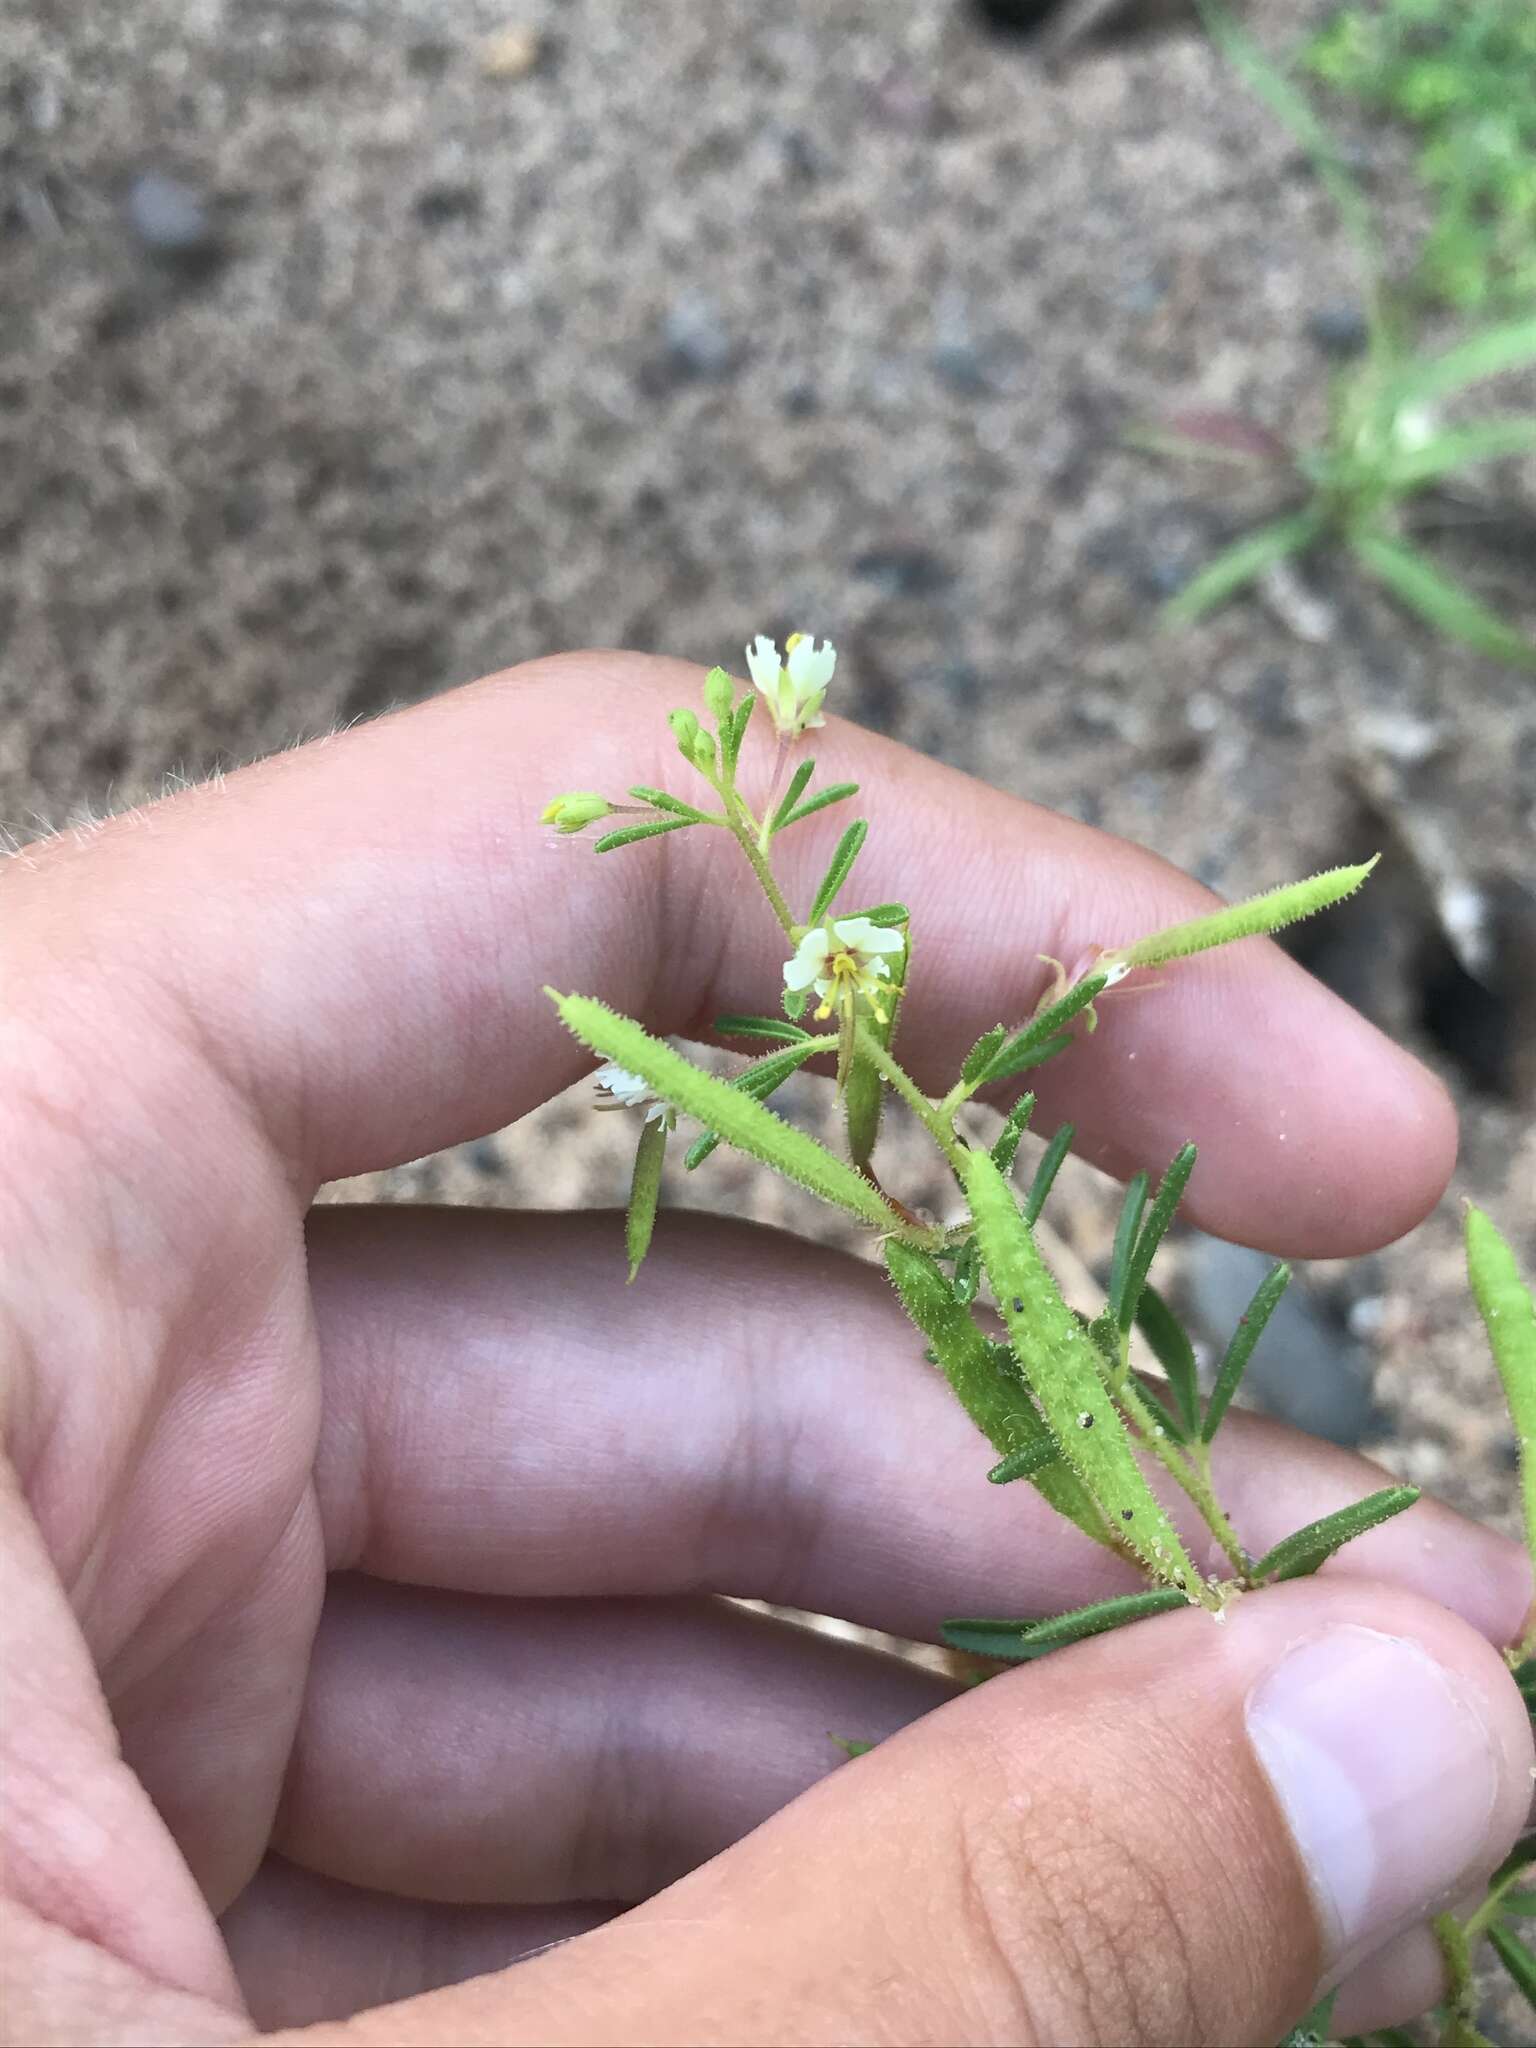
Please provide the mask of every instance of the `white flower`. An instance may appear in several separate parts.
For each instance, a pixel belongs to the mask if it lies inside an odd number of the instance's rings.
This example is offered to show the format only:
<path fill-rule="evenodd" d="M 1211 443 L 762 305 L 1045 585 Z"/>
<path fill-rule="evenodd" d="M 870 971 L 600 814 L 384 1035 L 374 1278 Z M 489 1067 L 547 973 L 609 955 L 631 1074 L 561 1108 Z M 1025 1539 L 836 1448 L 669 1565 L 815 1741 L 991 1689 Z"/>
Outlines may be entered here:
<path fill-rule="evenodd" d="M 597 1088 L 609 1099 L 601 1107 L 645 1108 L 645 1122 L 669 1120 L 672 1114 L 669 1106 L 654 1095 L 648 1083 L 641 1077 L 611 1062 L 600 1068 L 594 1078 Z"/>
<path fill-rule="evenodd" d="M 806 730 L 823 726 L 821 710 L 835 667 L 836 650 L 829 641 L 817 647 L 813 636 L 796 632 L 787 639 L 783 665 L 775 642 L 761 633 L 746 650 L 746 659 L 751 680 L 768 705 L 775 727 L 783 740 L 796 739 Z"/>
<path fill-rule="evenodd" d="M 883 987 L 890 979 L 889 957 L 903 953 L 905 942 L 899 930 L 876 926 L 868 917 L 854 916 L 810 929 L 799 942 L 794 958 L 784 963 L 785 988 L 795 993 L 813 988 L 822 1002 L 816 1014 L 819 1019 L 829 1018 L 836 1007 L 850 1012 L 855 999 L 862 996 L 883 1022 Z"/>

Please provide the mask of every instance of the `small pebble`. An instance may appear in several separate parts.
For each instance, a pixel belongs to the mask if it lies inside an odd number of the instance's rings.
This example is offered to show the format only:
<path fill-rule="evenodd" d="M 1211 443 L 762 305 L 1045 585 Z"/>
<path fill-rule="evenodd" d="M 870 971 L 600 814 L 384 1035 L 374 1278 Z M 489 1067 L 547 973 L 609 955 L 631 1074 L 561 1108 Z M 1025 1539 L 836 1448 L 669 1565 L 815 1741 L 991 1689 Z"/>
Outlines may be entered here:
<path fill-rule="evenodd" d="M 1369 329 L 1363 310 L 1353 301 L 1342 300 L 1325 303 L 1313 310 L 1306 320 L 1306 332 L 1313 343 L 1326 354 L 1341 358 L 1353 357 L 1363 352 L 1369 341 Z"/>
<path fill-rule="evenodd" d="M 144 250 L 159 261 L 184 266 L 206 264 L 219 254 L 220 237 L 204 200 L 188 183 L 152 169 L 136 176 L 129 188 L 125 204 L 128 223 Z"/>
<path fill-rule="evenodd" d="M 481 75 L 488 80 L 496 82 L 513 82 L 528 75 L 536 68 L 543 53 L 543 40 L 538 31 L 527 25 L 509 25 L 488 37 L 480 47 L 478 65 Z"/>

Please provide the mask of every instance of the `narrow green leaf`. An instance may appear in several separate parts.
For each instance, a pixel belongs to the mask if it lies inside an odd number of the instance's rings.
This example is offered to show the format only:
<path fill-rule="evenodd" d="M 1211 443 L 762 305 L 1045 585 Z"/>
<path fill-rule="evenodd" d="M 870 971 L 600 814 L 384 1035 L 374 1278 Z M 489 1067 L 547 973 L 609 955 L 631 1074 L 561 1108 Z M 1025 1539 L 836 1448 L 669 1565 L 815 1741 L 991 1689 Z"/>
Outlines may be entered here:
<path fill-rule="evenodd" d="M 1466 1249 L 1470 1283 L 1487 1335 L 1516 1434 L 1527 1547 L 1536 1561 L 1536 1302 L 1521 1278 L 1512 1250 L 1485 1212 L 1469 1204 L 1465 1222 Z"/>
<path fill-rule="evenodd" d="M 1004 1458 L 988 1472 L 987 1477 L 990 1483 L 1001 1485 L 1026 1477 L 1030 1477 L 1060 1457 L 1060 1447 L 1049 1434 L 1045 1433 Z"/>
<path fill-rule="evenodd" d="M 1000 1024 L 985 1032 L 975 1043 L 962 1062 L 961 1075 L 966 1082 L 977 1081 L 985 1072 L 992 1059 L 1007 1039 L 1008 1031 L 1006 1026 Z"/>
<path fill-rule="evenodd" d="M 650 1246 L 657 1211 L 667 1136 L 665 1125 L 659 1117 L 646 1121 L 642 1126 L 637 1146 L 626 1218 L 626 1246 L 629 1265 L 628 1280 L 633 1283 Z"/>
<path fill-rule="evenodd" d="M 721 746 L 727 771 L 734 774 L 747 728 L 759 701 L 756 691 L 750 689 L 736 709 L 720 721 Z"/>
<path fill-rule="evenodd" d="M 933 1259 L 894 1238 L 885 1245 L 886 1268 L 908 1315 L 932 1347 L 937 1362 L 968 1415 L 1003 1458 L 1037 1443 L 1049 1445 L 1053 1457 L 1029 1476 L 1048 1503 L 1098 1543 L 1109 1543 L 1105 1520 L 1074 1470 L 1057 1456 L 1058 1447 L 1020 1375 L 1015 1358 L 982 1335 L 967 1309 L 957 1303 L 948 1280 Z"/>
<path fill-rule="evenodd" d="M 1071 1042 L 1063 1028 L 1091 1005 L 1108 984 L 1107 974 L 1093 973 L 1077 983 L 1060 999 L 1042 1012 L 994 1053 L 982 1072 L 985 1082 L 1001 1079 L 1038 1064 Z"/>
<path fill-rule="evenodd" d="M 1201 1432 L 1202 1441 L 1208 1445 L 1212 1442 L 1240 1383 L 1250 1356 L 1291 1277 L 1291 1268 L 1283 1263 L 1276 1265 L 1260 1284 L 1238 1324 L 1218 1370 Z"/>
<path fill-rule="evenodd" d="M 704 1072 L 637 1023 L 591 998 L 548 991 L 569 1031 L 592 1050 L 645 1079 L 656 1093 L 681 1111 L 720 1133 L 724 1140 L 881 1231 L 900 1228 L 900 1219 L 862 1175 L 805 1133 L 795 1129 L 749 1095 Z"/>
<path fill-rule="evenodd" d="M 1018 1148 L 1036 1104 L 1036 1096 L 1027 1092 L 1022 1096 L 1009 1113 L 1002 1130 L 992 1148 L 993 1161 L 1005 1176 L 1011 1173 Z"/>
<path fill-rule="evenodd" d="M 1139 1304 L 1152 1262 L 1173 1220 L 1194 1166 L 1197 1154 L 1194 1144 L 1186 1143 L 1175 1156 L 1163 1176 L 1130 1258 L 1119 1318 L 1122 1330 L 1128 1330 L 1136 1318 Z"/>
<path fill-rule="evenodd" d="M 1195 1353 L 1184 1326 L 1155 1287 L 1146 1282 L 1137 1303 L 1135 1321 L 1165 1373 L 1178 1411 L 1179 1422 L 1169 1429 L 1177 1442 L 1189 1441 L 1198 1436 L 1200 1427 L 1200 1404 Z M 1166 1427 L 1172 1421 L 1163 1410 Z"/>
<path fill-rule="evenodd" d="M 1023 1206 L 1025 1224 L 1032 1228 L 1039 1218 L 1075 1135 L 1075 1126 L 1065 1122 L 1047 1144 L 1041 1156 Z"/>
<path fill-rule="evenodd" d="M 827 870 L 818 889 L 806 922 L 810 927 L 821 923 L 850 872 L 868 834 L 867 820 L 857 820 L 847 828 L 835 849 Z"/>
<path fill-rule="evenodd" d="M 789 814 L 774 829 L 780 830 L 802 821 L 829 806 L 857 795 L 860 786 L 852 782 L 828 786 L 806 801 L 800 807 Z"/>
<path fill-rule="evenodd" d="M 1536 1953 L 1509 1927 L 1495 1921 L 1487 1930 L 1488 1939 L 1506 1970 L 1528 2004 L 1536 2009 Z"/>
<path fill-rule="evenodd" d="M 1055 1650 L 1158 1614 L 1174 1611 L 1189 1604 L 1183 1594 L 1173 1589 L 1159 1589 L 1111 1598 L 1050 1619 L 1035 1622 L 965 1618 L 944 1620 L 940 1633 L 948 1646 L 974 1654 L 1014 1662 L 1030 1661 Z"/>
<path fill-rule="evenodd" d="M 784 796 L 773 815 L 770 827 L 770 832 L 777 832 L 788 819 L 805 790 L 814 772 L 815 760 L 807 758 L 796 767 Z"/>
<path fill-rule="evenodd" d="M 1325 2048 L 1332 2038 L 1331 2027 L 1333 2010 L 1337 1994 L 1336 1989 L 1328 1993 L 1300 2020 L 1286 2033 L 1279 2044 L 1279 2048 Z"/>
<path fill-rule="evenodd" d="M 1420 1498 L 1419 1489 L 1411 1486 L 1388 1487 L 1321 1518 L 1280 1541 L 1252 1568 L 1255 1581 L 1279 1582 L 1312 1574 L 1343 1546 L 1411 1507 Z"/>
<path fill-rule="evenodd" d="M 1124 1546 L 1140 1560 L 1152 1578 L 1188 1589 L 1192 1597 L 1202 1582 L 1166 1512 L 1151 1491 L 1135 1455 L 1128 1429 L 1106 1390 L 1096 1347 L 1072 1314 L 1044 1264 L 1008 1184 L 986 1152 L 975 1148 L 962 1154 L 958 1169 L 969 1200 L 984 1267 L 1017 1357 L 1026 1363 L 1033 1393 L 1070 1466 L 1075 1469 Z"/>
<path fill-rule="evenodd" d="M 1360 865 L 1335 868 L 1161 930 L 1112 951 L 1113 962 L 1128 968 L 1157 966 L 1244 938 L 1274 932 L 1340 902 L 1360 888 L 1379 860 L 1379 855 Z"/>
<path fill-rule="evenodd" d="M 1525 1918 L 1536 1916 L 1536 1890 L 1515 1888 L 1504 1893 L 1500 1901 L 1501 1912 L 1508 1917 Z"/>
<path fill-rule="evenodd" d="M 1192 624 L 1231 598 L 1277 562 L 1310 546 L 1323 530 L 1320 514 L 1310 510 L 1283 517 L 1240 538 L 1191 578 L 1175 596 L 1163 605 L 1159 618 L 1167 628 Z"/>
<path fill-rule="evenodd" d="M 715 1019 L 714 1029 L 718 1035 L 756 1037 L 789 1043 L 803 1041 L 811 1035 L 802 1028 L 789 1022 L 766 1017 L 744 1014 L 728 1014 Z"/>
<path fill-rule="evenodd" d="M 842 1076 L 842 1104 L 850 1159 L 861 1169 L 869 1166 L 879 1135 L 888 1085 L 875 1060 L 855 1042 Z M 910 962 L 909 944 L 898 954 L 886 956 L 891 999 L 883 1005 L 883 1017 L 871 1011 L 864 1020 L 871 1037 L 884 1049 L 890 1050 L 899 1023 L 901 994 L 904 989 Z"/>
<path fill-rule="evenodd" d="M 1163 1434 L 1173 1442 L 1184 1445 L 1192 1440 L 1192 1434 L 1162 1398 L 1159 1389 L 1144 1376 L 1138 1376 L 1137 1387 L 1141 1400 L 1152 1413 L 1154 1420 L 1154 1435 L 1159 1427 Z"/>
<path fill-rule="evenodd" d="M 854 1760 L 868 1753 L 876 1747 L 876 1742 L 867 1739 L 842 1737 L 828 1731 L 830 1740 L 842 1751 L 849 1760 Z"/>
<path fill-rule="evenodd" d="M 1482 330 L 1438 356 L 1410 363 L 1396 376 L 1391 393 L 1395 406 L 1441 399 L 1484 380 L 1536 362 L 1536 317 L 1528 316 Z"/>
<path fill-rule="evenodd" d="M 1489 1882 L 1489 1890 L 1497 1890 L 1501 1884 L 1530 1867 L 1536 1869 L 1536 1829 L 1523 1834 L 1495 1870 Z"/>
<path fill-rule="evenodd" d="M 671 813 L 691 823 L 709 822 L 704 812 L 667 792 L 645 786 L 634 786 L 628 793 L 638 801 Z"/>
<path fill-rule="evenodd" d="M 594 851 L 600 855 L 629 845 L 687 828 L 693 821 L 679 817 L 661 821 L 654 821 L 614 831 L 596 841 Z"/>
<path fill-rule="evenodd" d="M 1130 1279 L 1131 1263 L 1150 1184 L 1149 1174 L 1139 1170 L 1128 1183 L 1116 1229 L 1107 1294 L 1107 1308 L 1110 1321 L 1121 1329 L 1128 1327 L 1130 1318 L 1124 1314 L 1126 1291 Z"/>
<path fill-rule="evenodd" d="M 1352 535 L 1350 545 L 1363 566 L 1397 598 L 1438 630 L 1496 660 L 1524 669 L 1536 669 L 1536 645 L 1418 552 L 1399 540 L 1367 532 Z"/>
<path fill-rule="evenodd" d="M 749 1067 L 732 1077 L 729 1085 L 761 1102 L 770 1096 L 819 1049 L 816 1041 L 802 1033 L 799 1041 Z M 721 1132 L 711 1129 L 703 1133 L 690 1147 L 684 1158 L 685 1169 L 692 1172 L 709 1157 L 721 1142 Z"/>
<path fill-rule="evenodd" d="M 1536 448 L 1536 417 L 1516 417 L 1481 422 L 1461 428 L 1449 429 L 1416 446 L 1403 449 L 1391 458 L 1390 474 L 1394 484 L 1413 489 L 1439 477 L 1477 463 L 1508 458 Z"/>
<path fill-rule="evenodd" d="M 980 1279 L 980 1256 L 975 1237 L 969 1237 L 960 1248 L 955 1261 L 953 1289 L 956 1300 L 963 1307 L 967 1307 L 975 1299 Z"/>
<path fill-rule="evenodd" d="M 888 902 L 842 914 L 864 918 L 881 928 L 895 928 L 910 923 L 911 913 L 907 905 L 896 902 Z"/>

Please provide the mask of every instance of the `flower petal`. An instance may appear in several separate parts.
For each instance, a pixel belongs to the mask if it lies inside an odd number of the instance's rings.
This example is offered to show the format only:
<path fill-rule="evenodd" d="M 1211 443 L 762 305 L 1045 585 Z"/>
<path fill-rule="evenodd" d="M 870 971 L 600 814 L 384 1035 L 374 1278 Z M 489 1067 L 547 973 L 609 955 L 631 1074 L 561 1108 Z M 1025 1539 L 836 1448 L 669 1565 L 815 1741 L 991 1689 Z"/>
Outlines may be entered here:
<path fill-rule="evenodd" d="M 754 686 L 773 702 L 773 693 L 778 685 L 781 665 L 776 643 L 765 635 L 759 634 L 745 652 L 749 674 Z"/>

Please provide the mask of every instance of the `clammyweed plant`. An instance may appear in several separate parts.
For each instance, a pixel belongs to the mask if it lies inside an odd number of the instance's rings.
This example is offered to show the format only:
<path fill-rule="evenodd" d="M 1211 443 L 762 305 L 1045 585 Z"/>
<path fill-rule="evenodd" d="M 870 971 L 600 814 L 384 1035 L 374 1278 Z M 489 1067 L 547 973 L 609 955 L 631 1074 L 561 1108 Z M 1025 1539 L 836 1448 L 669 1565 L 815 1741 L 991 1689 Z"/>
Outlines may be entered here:
<path fill-rule="evenodd" d="M 850 782 L 815 787 L 815 760 L 789 764 L 820 713 L 836 659 L 832 647 L 795 634 L 784 657 L 761 635 L 747 654 L 752 689 L 717 667 L 703 681 L 704 714 L 680 707 L 669 722 L 699 800 L 640 785 L 616 799 L 586 790 L 555 797 L 542 820 L 565 834 L 605 824 L 595 852 L 606 856 L 679 831 L 715 834 L 781 930 L 786 957 L 773 1009 L 715 1018 L 715 1034 L 773 1048 L 726 1081 L 590 994 L 548 992 L 567 1028 L 604 1063 L 595 1077 L 603 1104 L 642 1114 L 625 1231 L 631 1281 L 640 1271 L 652 1238 L 665 1153 L 682 1118 L 697 1126 L 683 1163 L 696 1170 L 722 1142 L 767 1165 L 866 1227 L 925 1351 L 992 1450 L 977 1472 L 996 1486 L 1025 1481 L 1088 1537 L 1135 1567 L 1146 1589 L 1045 1619 L 954 1618 L 942 1630 L 952 1648 L 1007 1665 L 1187 1604 L 1219 1623 L 1233 1600 L 1252 1590 L 1314 1572 L 1346 1543 L 1414 1505 L 1416 1488 L 1392 1484 L 1252 1555 L 1220 1502 L 1211 1453 L 1247 1364 L 1291 1275 L 1278 1263 L 1257 1289 L 1203 1395 L 1190 1336 L 1149 1275 L 1197 1162 L 1194 1145 L 1182 1146 L 1156 1184 L 1138 1172 L 1124 1194 L 1103 1306 L 1091 1316 L 1069 1307 L 1037 1244 L 1036 1229 L 1074 1134 L 1065 1123 L 1046 1144 L 1024 1185 L 1014 1178 L 1035 1098 L 1021 1091 L 989 1145 L 967 1112 L 982 1090 L 1020 1082 L 1095 1027 L 1095 1005 L 1130 976 L 1285 926 L 1339 901 L 1364 883 L 1375 861 L 1334 870 L 1147 935 L 1096 947 L 1070 971 L 1059 963 L 1034 1009 L 983 1032 L 941 1097 L 927 1094 L 895 1050 L 918 937 L 902 902 L 845 907 L 869 826 L 862 818 L 848 824 L 813 895 L 797 902 L 775 871 L 780 837 L 859 792 Z M 1492 1225 L 1474 1210 L 1468 1224 L 1471 1270 L 1525 1452 L 1536 1447 L 1536 1314 Z M 1439 1923 L 1453 1985 L 1441 2039 L 1472 2044 L 1470 1955 L 1486 1936 L 1528 1993 L 1536 1987 L 1536 1962 L 1511 1925 L 1536 1899 L 1520 1886 L 1536 1837 L 1505 1865 L 1475 1914 Z M 917 1213 L 882 1183 L 872 1159 L 887 1098 L 898 1098 L 936 1149 L 952 1187 L 952 1214 L 938 1221 Z M 847 1151 L 835 1152 L 768 1106 L 788 1077 L 818 1059 L 833 1065 Z M 1147 1475 L 1159 1465 L 1213 1538 L 1221 1569 L 1202 1571 Z M 743 787 L 744 743 L 756 712 L 776 736 L 752 781 L 767 794 L 752 802 Z M 1508 1659 L 1536 1700 L 1536 1622 Z M 1132 1370 L 1132 1333 L 1141 1332 L 1164 1377 Z M 1526 1522 L 1536 1556 L 1536 1463 L 1525 1464 Z M 1317 2012 L 1293 2038 L 1324 2039 L 1328 2016 Z M 851 1757 L 870 1745 L 843 1740 Z"/>
<path fill-rule="evenodd" d="M 1131 443 L 1156 454 L 1195 457 L 1273 477 L 1293 502 L 1281 515 L 1244 534 L 1198 572 L 1162 609 L 1165 625 L 1184 626 L 1208 614 L 1281 563 L 1324 546 L 1346 549 L 1363 572 L 1435 629 L 1509 665 L 1536 670 L 1536 645 L 1429 558 L 1411 539 L 1412 502 L 1417 495 L 1475 465 L 1536 450 L 1536 415 L 1515 415 L 1447 425 L 1441 406 L 1489 379 L 1536 363 L 1536 312 L 1476 330 L 1437 354 L 1416 347 L 1415 323 L 1385 287 L 1379 235 L 1367 199 L 1305 97 L 1212 0 L 1200 1 L 1212 37 L 1245 79 L 1305 147 L 1355 246 L 1364 280 L 1367 345 L 1361 360 L 1335 374 L 1330 394 L 1327 431 L 1320 446 L 1297 449 L 1257 421 L 1222 410 L 1183 414 L 1129 436 Z"/>
<path fill-rule="evenodd" d="M 1407 123 L 1423 139 L 1417 167 L 1433 204 L 1433 218 L 1419 254 L 1415 281 L 1426 293 L 1464 312 L 1536 307 L 1536 11 L 1527 0 L 1377 0 L 1377 4 L 1344 6 L 1318 33 L 1305 50 L 1308 68 L 1325 86 Z"/>

